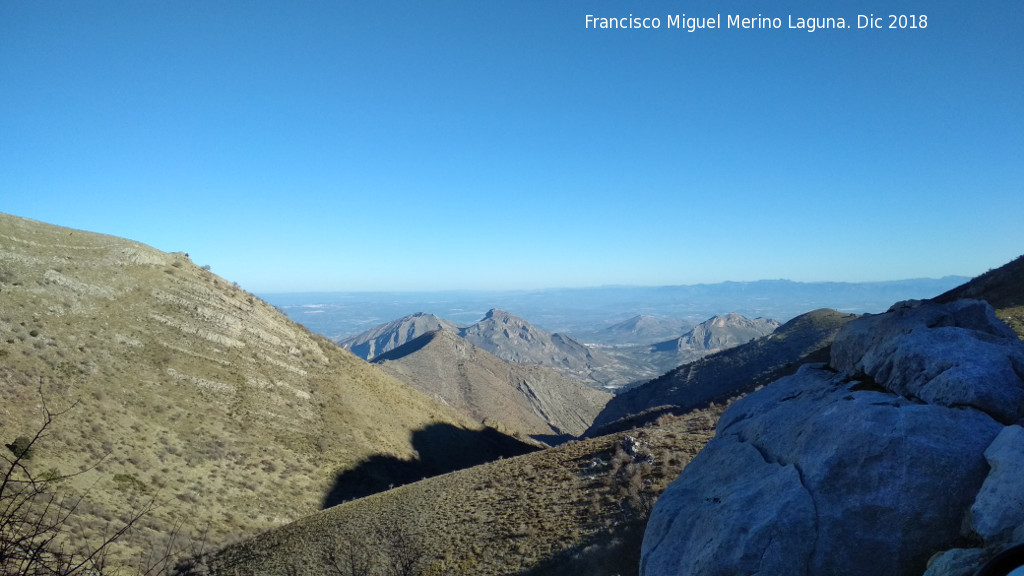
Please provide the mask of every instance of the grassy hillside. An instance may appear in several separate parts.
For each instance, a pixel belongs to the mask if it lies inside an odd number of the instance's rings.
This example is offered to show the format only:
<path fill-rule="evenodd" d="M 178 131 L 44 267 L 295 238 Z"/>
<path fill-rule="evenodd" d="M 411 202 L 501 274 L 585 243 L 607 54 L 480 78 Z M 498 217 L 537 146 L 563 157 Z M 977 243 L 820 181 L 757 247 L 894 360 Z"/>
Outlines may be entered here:
<path fill-rule="evenodd" d="M 376 574 L 404 559 L 416 562 L 413 574 L 497 575 L 635 574 L 646 515 L 654 500 L 711 437 L 717 411 L 704 411 L 680 418 L 666 417 L 648 428 L 577 442 L 436 477 L 331 508 L 215 553 L 204 562 L 213 574 L 354 574 L 349 563 L 373 567 Z"/>
<path fill-rule="evenodd" d="M 216 543 L 289 522 L 319 509 L 340 473 L 376 456 L 415 462 L 414 432 L 442 424 L 458 429 L 478 430 L 482 427 L 295 324 L 268 304 L 191 262 L 186 253 L 167 254 L 128 240 L 52 226 L 0 213 L 0 437 L 6 444 L 40 426 L 42 398 L 51 410 L 68 410 L 49 429 L 30 465 L 54 475 L 79 474 L 62 482 L 65 491 L 85 496 L 72 532 L 77 539 L 94 539 L 127 514 L 134 503 L 154 498 L 161 504 L 145 521 L 121 556 L 151 548 L 181 521 L 189 531 L 209 530 L 210 541 Z"/>

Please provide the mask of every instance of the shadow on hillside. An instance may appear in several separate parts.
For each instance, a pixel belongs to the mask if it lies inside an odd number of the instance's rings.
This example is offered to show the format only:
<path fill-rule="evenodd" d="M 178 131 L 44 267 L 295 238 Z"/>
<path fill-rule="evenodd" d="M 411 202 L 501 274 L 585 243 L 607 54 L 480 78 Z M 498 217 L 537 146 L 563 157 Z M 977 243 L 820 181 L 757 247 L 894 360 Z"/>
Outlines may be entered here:
<path fill-rule="evenodd" d="M 530 435 L 531 439 L 544 444 L 550 447 L 558 446 L 577 439 L 577 437 L 570 434 L 551 434 L 547 435 L 537 434 Z"/>
<path fill-rule="evenodd" d="M 385 455 L 374 455 L 353 468 L 339 473 L 332 487 L 325 496 L 321 506 L 325 509 L 350 500 L 363 497 L 426 478 L 474 466 L 506 457 L 516 456 L 537 450 L 535 446 L 520 441 L 490 428 L 478 431 L 465 429 L 446 424 L 434 424 L 412 433 L 412 444 L 418 455 L 417 459 L 407 460 Z"/>
<path fill-rule="evenodd" d="M 552 557 L 527 570 L 521 572 L 516 576 L 562 576 L 566 574 L 585 574 L 589 576 L 634 576 L 638 575 L 642 542 L 647 522 L 646 519 L 635 519 L 611 528 L 607 528 L 595 534 L 579 545 L 563 550 Z"/>

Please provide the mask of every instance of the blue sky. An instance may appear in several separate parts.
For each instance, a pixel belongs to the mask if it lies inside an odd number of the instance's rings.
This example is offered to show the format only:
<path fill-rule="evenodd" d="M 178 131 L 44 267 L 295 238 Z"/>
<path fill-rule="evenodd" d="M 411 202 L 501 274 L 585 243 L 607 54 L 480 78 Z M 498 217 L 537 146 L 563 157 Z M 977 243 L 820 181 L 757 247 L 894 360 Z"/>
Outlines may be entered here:
<path fill-rule="evenodd" d="M 1014 1 L 592 0 L 510 0 L 334 2 L 51 2 L 8 0 L 0 4 L 0 211 L 71 227 L 127 237 L 169 251 L 187 251 L 199 263 L 255 292 L 544 288 L 614 284 L 655 285 L 765 279 L 860 281 L 978 274 L 1024 253 L 1024 9 Z M 665 16 L 760 15 L 782 19 L 782 30 L 668 30 Z M 585 30 L 585 15 L 659 17 L 658 30 Z M 855 16 L 872 13 L 889 23 L 888 14 L 928 14 L 927 29 L 859 30 Z M 808 31 L 787 29 L 789 17 L 843 17 L 853 29 Z"/>

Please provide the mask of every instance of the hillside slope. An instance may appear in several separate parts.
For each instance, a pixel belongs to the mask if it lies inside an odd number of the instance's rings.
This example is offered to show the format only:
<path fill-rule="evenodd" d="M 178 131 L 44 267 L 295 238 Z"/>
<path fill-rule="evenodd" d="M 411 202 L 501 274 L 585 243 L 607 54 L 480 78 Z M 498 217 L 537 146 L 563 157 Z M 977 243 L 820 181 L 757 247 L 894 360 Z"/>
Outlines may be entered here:
<path fill-rule="evenodd" d="M 578 574 L 594 576 L 635 573 L 646 514 L 653 501 L 711 437 L 716 414 L 698 413 L 682 418 L 664 418 L 659 426 L 581 441 L 440 476 L 343 504 L 208 555 L 204 563 L 212 575 L 253 574 L 370 574 L 385 573 L 446 574 L 469 576 L 548 576 Z M 414 572 L 385 572 L 399 561 L 408 561 Z M 353 563 L 364 570 L 352 571 Z"/>
<path fill-rule="evenodd" d="M 934 298 L 935 302 L 946 303 L 963 298 L 972 298 L 985 300 L 995 309 L 996 315 L 1013 329 L 1024 340 L 1024 256 L 1020 256 L 1005 265 L 987 272 L 957 287 Z"/>
<path fill-rule="evenodd" d="M 420 337 L 375 359 L 385 372 L 483 423 L 527 435 L 582 435 L 612 395 L 588 387 L 549 368 L 505 362 L 448 330 L 439 330 Z"/>
<path fill-rule="evenodd" d="M 0 213 L 0 437 L 6 442 L 37 429 L 41 421 L 39 389 L 52 410 L 69 410 L 54 423 L 32 462 L 35 469 L 78 475 L 64 482 L 66 487 L 87 495 L 79 537 L 94 537 L 127 512 L 131 500 L 157 498 L 162 504 L 135 534 L 134 550 L 147 549 L 178 520 L 197 531 L 208 527 L 211 542 L 281 524 L 318 510 L 337 473 L 378 455 L 414 460 L 413 432 L 442 424 L 455 429 L 479 430 L 480 425 L 416 391 L 293 322 L 267 304 L 190 261 L 185 253 L 168 254 L 129 240 L 63 228 Z"/>

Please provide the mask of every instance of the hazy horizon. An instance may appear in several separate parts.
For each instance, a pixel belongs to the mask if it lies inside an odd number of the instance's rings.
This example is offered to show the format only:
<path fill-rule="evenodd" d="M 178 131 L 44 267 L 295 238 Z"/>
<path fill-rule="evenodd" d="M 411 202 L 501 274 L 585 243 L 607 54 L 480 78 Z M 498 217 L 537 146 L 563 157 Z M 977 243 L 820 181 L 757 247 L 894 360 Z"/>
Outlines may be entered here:
<path fill-rule="evenodd" d="M 479 321 L 489 309 L 500 308 L 548 331 L 575 334 L 592 332 L 638 315 L 682 319 L 696 323 L 716 315 L 734 312 L 753 318 L 764 317 L 785 322 L 798 315 L 820 308 L 830 308 L 849 313 L 880 313 L 901 300 L 931 298 L 964 283 L 966 277 L 949 276 L 939 279 L 909 279 L 897 281 L 860 283 L 802 283 L 776 280 L 709 284 L 641 287 L 602 287 L 529 290 L 392 292 L 330 292 L 256 293 L 262 298 L 311 330 L 333 338 L 350 336 L 414 313 L 429 313 L 460 324 L 469 324 Z"/>
<path fill-rule="evenodd" d="M 517 288 L 495 288 L 491 289 L 463 288 L 417 290 L 299 290 L 278 292 L 274 291 L 265 291 L 253 292 L 261 296 L 267 295 L 368 294 L 427 294 L 436 293 L 440 294 L 457 293 L 513 293 L 555 291 L 618 289 L 647 289 L 712 286 L 727 284 L 748 284 L 777 282 L 782 283 L 807 284 L 879 284 L 934 280 L 955 279 L 965 281 L 977 276 L 967 276 L 956 274 L 948 274 L 936 277 L 920 277 L 885 280 L 838 281 L 826 280 L 813 280 L 803 281 L 784 278 L 763 278 L 752 280 L 725 280 L 717 282 L 706 282 L 687 284 L 616 284 L 569 286 L 548 286 Z"/>

